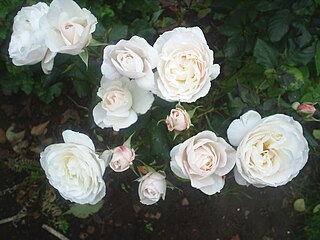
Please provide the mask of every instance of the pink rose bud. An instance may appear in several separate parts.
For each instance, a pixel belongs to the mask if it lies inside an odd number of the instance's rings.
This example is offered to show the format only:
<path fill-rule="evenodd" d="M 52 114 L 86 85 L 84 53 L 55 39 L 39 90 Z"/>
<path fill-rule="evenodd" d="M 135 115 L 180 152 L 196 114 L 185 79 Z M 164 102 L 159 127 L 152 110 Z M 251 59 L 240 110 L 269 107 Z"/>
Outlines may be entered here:
<path fill-rule="evenodd" d="M 186 110 L 179 108 L 175 108 L 170 111 L 170 115 L 166 117 L 166 124 L 169 131 L 173 131 L 174 130 L 178 131 L 182 131 L 189 128 L 191 124 L 190 116 L 189 115 Z"/>
<path fill-rule="evenodd" d="M 305 115 L 312 116 L 316 111 L 316 109 L 313 104 L 309 103 L 304 103 L 300 104 L 297 108 L 297 112 L 302 114 Z"/>
<path fill-rule="evenodd" d="M 128 169 L 132 163 L 132 162 L 135 158 L 135 151 L 132 149 L 122 145 L 122 146 L 117 147 L 113 150 L 113 154 L 111 159 L 109 163 L 109 166 L 116 172 L 122 172 Z"/>

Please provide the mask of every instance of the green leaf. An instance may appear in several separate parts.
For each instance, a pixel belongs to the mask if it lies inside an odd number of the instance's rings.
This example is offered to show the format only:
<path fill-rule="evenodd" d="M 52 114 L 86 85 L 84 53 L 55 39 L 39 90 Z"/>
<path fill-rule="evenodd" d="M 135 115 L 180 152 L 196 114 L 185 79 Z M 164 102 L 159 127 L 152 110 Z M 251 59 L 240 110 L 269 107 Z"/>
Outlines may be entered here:
<path fill-rule="evenodd" d="M 211 8 L 206 8 L 204 9 L 200 9 L 198 12 L 198 18 L 200 18 L 200 19 L 205 17 L 211 12 Z"/>
<path fill-rule="evenodd" d="M 320 204 L 317 204 L 313 209 L 313 213 L 316 213 L 320 211 Z"/>
<path fill-rule="evenodd" d="M 318 77 L 320 74 L 320 41 L 317 41 L 315 54 L 314 59 L 315 57 L 315 63 L 317 75 Z"/>
<path fill-rule="evenodd" d="M 79 55 L 81 59 L 85 64 L 87 69 L 88 69 L 88 58 L 89 58 L 88 54 L 88 50 L 86 47 Z"/>
<path fill-rule="evenodd" d="M 288 31 L 290 23 L 292 18 L 290 13 L 288 9 L 284 9 L 277 12 L 275 14 L 270 20 L 269 24 L 268 29 L 269 36 L 271 41 L 274 42 L 280 41 L 283 37 Z"/>
<path fill-rule="evenodd" d="M 128 33 L 128 26 L 120 23 L 113 25 L 111 30 L 109 34 L 109 39 L 115 41 L 119 40 L 123 38 L 126 38 Z"/>
<path fill-rule="evenodd" d="M 315 43 L 312 44 L 312 45 L 302 49 L 298 48 L 292 39 L 290 39 L 288 40 L 289 44 L 288 49 L 287 48 L 286 55 L 287 63 L 292 66 L 307 65 L 312 59 L 315 55 Z"/>
<path fill-rule="evenodd" d="M 71 214 L 75 216 L 76 217 L 84 219 L 88 217 L 88 216 L 98 212 L 103 206 L 104 200 L 102 200 L 97 203 L 98 204 L 93 205 L 87 204 L 75 204 L 70 207 L 70 209 L 64 214 Z"/>
<path fill-rule="evenodd" d="M 299 68 L 288 66 L 282 65 L 280 68 L 282 72 L 280 73 L 279 78 L 282 87 L 283 87 L 287 90 L 292 91 L 300 89 L 303 86 L 304 82 L 304 78 L 302 73 Z"/>
<path fill-rule="evenodd" d="M 256 59 L 256 61 L 259 65 L 260 64 L 265 67 L 270 68 L 274 67 L 278 65 L 279 55 L 279 51 L 264 41 L 258 38 L 255 45 L 253 53 L 253 55 Z"/>
<path fill-rule="evenodd" d="M 229 92 L 228 94 L 228 103 L 227 101 L 229 111 L 231 116 L 234 117 L 238 117 L 243 111 L 246 106 L 242 101 L 241 98 L 237 97 L 234 98 Z"/>
<path fill-rule="evenodd" d="M 89 44 L 90 47 L 103 46 L 107 45 L 107 43 L 103 43 L 98 41 L 94 39 L 92 39 Z"/>
<path fill-rule="evenodd" d="M 237 26 L 231 25 L 224 25 L 220 27 L 218 27 L 219 32 L 224 35 L 228 37 L 231 37 L 236 35 L 240 35 L 242 30 L 243 29 L 239 26 L 241 25 L 235 25 Z"/>
<path fill-rule="evenodd" d="M 169 149 L 167 137 L 167 130 L 164 125 L 161 125 L 157 126 L 157 122 L 156 121 L 152 121 L 148 128 L 150 137 L 151 149 L 151 153 L 152 155 L 161 157 L 165 161 L 170 159 L 169 154 L 170 150 Z"/>
<path fill-rule="evenodd" d="M 81 98 L 87 96 L 89 87 L 89 82 L 84 80 L 85 79 L 74 79 L 72 82 L 75 90 L 76 90 L 77 95 Z"/>
<path fill-rule="evenodd" d="M 261 0 L 263 1 L 257 1 L 257 3 L 255 7 L 257 8 L 255 9 L 261 12 L 265 12 L 277 9 L 279 9 L 280 6 L 275 2 L 273 1 Z"/>
<path fill-rule="evenodd" d="M 127 138 L 123 144 L 125 146 L 129 148 L 131 148 L 131 140 L 133 136 L 135 133 L 136 132 L 133 133 Z"/>
<path fill-rule="evenodd" d="M 224 51 L 225 57 L 231 58 L 229 57 L 235 57 L 241 55 L 244 51 L 245 46 L 245 42 L 242 36 L 236 36 L 229 38 L 224 47 Z"/>

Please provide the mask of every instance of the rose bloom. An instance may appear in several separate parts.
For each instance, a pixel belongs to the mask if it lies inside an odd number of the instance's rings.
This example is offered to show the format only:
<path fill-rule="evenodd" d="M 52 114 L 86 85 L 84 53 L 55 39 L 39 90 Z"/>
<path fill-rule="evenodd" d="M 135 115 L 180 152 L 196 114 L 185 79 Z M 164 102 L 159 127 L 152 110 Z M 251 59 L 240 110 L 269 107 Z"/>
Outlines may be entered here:
<path fill-rule="evenodd" d="M 298 175 L 299 171 L 303 168 L 307 161 L 309 148 L 306 140 L 303 135 L 303 131 L 301 125 L 291 117 L 281 114 L 277 114 L 263 118 L 255 111 L 248 111 L 239 118 L 233 121 L 228 128 L 227 132 L 230 143 L 235 146 L 238 146 L 237 150 L 235 176 L 238 183 L 243 185 L 247 185 L 251 184 L 257 187 L 262 187 L 269 186 L 276 187 L 286 184 Z"/>
<path fill-rule="evenodd" d="M 135 158 L 135 150 L 122 145 L 110 151 L 111 150 L 106 150 L 106 151 L 102 153 L 101 157 L 105 158 L 103 159 L 108 159 L 108 163 L 111 169 L 115 171 L 116 172 L 122 172 L 128 169 L 132 164 L 132 162 Z"/>
<path fill-rule="evenodd" d="M 95 148 L 90 138 L 84 134 L 68 130 L 67 130 L 62 133 L 64 143 L 53 144 L 48 146 L 40 155 L 40 162 L 51 185 L 58 190 L 63 198 L 81 204 L 95 204 L 101 200 L 106 194 L 106 188 L 105 183 L 102 177 L 104 173 L 106 166 L 105 160 L 101 159 L 95 152 Z"/>
<path fill-rule="evenodd" d="M 160 97 L 168 101 L 194 102 L 201 97 L 204 97 L 209 91 L 211 85 L 210 81 L 218 76 L 220 72 L 220 66 L 217 64 L 213 64 L 213 51 L 209 49 L 206 40 L 202 31 L 199 27 L 186 28 L 182 27 L 178 27 L 171 31 L 163 33 L 155 42 L 154 47 L 159 53 L 159 61 L 157 68 L 156 89 L 153 91 Z"/>
<path fill-rule="evenodd" d="M 128 127 L 137 121 L 137 114 L 143 114 L 147 112 L 150 108 L 154 100 L 153 94 L 150 92 L 145 90 L 138 87 L 135 81 L 130 81 L 128 78 L 124 77 L 114 81 L 111 81 L 102 76 L 101 86 L 98 90 L 97 95 L 103 100 L 97 104 L 93 110 L 93 117 L 96 124 L 101 128 L 105 128 L 112 127 L 115 131 L 119 131 L 119 129 L 126 128 Z"/>
<path fill-rule="evenodd" d="M 139 182 L 138 193 L 140 198 L 140 202 L 144 204 L 149 205 L 153 204 L 159 201 L 160 198 L 165 199 L 166 189 L 166 183 L 165 176 L 157 172 L 150 172 L 138 180 Z"/>
<path fill-rule="evenodd" d="M 115 80 L 121 77 L 121 75 L 125 76 L 132 79 L 135 79 L 138 86 L 147 90 L 151 90 L 154 86 L 154 74 L 152 70 L 157 66 L 158 58 L 158 54 L 156 50 L 151 46 L 150 46 L 146 40 L 142 38 L 137 36 L 133 36 L 130 40 L 121 40 L 115 45 L 110 45 L 106 46 L 104 50 L 103 61 L 101 68 L 102 74 L 106 76 L 109 80 Z"/>
<path fill-rule="evenodd" d="M 97 22 L 96 17 L 88 10 L 84 8 L 82 10 L 73 0 L 53 0 L 50 5 L 46 20 L 42 23 L 41 27 L 46 34 L 46 43 L 49 49 L 53 52 L 65 53 L 72 55 L 76 55 L 80 54 L 85 47 L 89 44 L 92 38 L 92 34 L 95 30 Z"/>
<path fill-rule="evenodd" d="M 171 159 L 170 165 L 172 170 L 178 177 L 191 180 L 191 186 L 200 190 L 208 195 L 214 194 L 223 188 L 225 181 L 225 175 L 231 171 L 235 164 L 235 155 L 236 151 L 222 138 L 216 136 L 214 132 L 208 131 L 203 131 L 181 143 L 173 148 L 170 153 Z"/>
<path fill-rule="evenodd" d="M 45 44 L 45 36 L 40 28 L 40 22 L 45 18 L 49 8 L 46 3 L 40 2 L 34 5 L 22 8 L 17 14 L 14 19 L 13 28 L 13 33 L 12 33 L 8 51 L 14 65 L 18 66 L 27 65 L 32 65 L 37 63 L 41 61 L 43 72 L 48 73 L 52 70 L 53 64 L 53 60 L 56 54 L 50 52 Z"/>
<path fill-rule="evenodd" d="M 170 111 L 170 115 L 166 117 L 166 124 L 169 131 L 174 131 L 172 130 L 178 131 L 182 131 L 189 128 L 191 124 L 190 116 L 189 115 L 186 110 L 179 108 L 175 108 Z"/>

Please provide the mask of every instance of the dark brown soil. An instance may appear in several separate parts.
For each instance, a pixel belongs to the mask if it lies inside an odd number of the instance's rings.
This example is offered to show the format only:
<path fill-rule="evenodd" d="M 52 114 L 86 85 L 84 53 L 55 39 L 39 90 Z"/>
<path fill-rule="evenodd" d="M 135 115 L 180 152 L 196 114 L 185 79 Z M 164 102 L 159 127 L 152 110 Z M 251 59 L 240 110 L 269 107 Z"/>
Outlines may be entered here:
<path fill-rule="evenodd" d="M 237 240 L 241 239 L 268 240 L 275 240 L 296 239 L 303 229 L 303 216 L 293 211 L 293 201 L 299 197 L 300 187 L 300 182 L 307 178 L 310 171 L 307 166 L 303 169 L 298 178 L 285 186 L 276 188 L 268 188 L 240 187 L 234 182 L 232 174 L 227 177 L 226 186 L 222 193 L 211 196 L 207 196 L 200 191 L 192 188 L 188 182 L 183 183 L 176 180 L 167 172 L 169 180 L 184 191 L 167 189 L 166 201 L 160 200 L 157 205 L 148 206 L 140 204 L 137 192 L 138 183 L 134 181 L 136 177 L 133 173 L 128 171 L 120 174 L 106 170 L 105 177 L 108 189 L 103 208 L 97 213 L 85 219 L 79 219 L 70 215 L 65 216 L 70 228 L 63 234 L 70 239 L 122 239 L 131 240 L 155 239 L 159 240 L 166 239 L 181 240 L 185 239 L 218 240 Z M 30 150 L 32 147 L 39 146 L 44 143 L 61 141 L 61 132 L 65 129 L 69 128 L 81 131 L 92 135 L 92 131 L 87 124 L 87 112 L 80 106 L 82 101 L 75 103 L 71 98 L 63 97 L 58 99 L 49 105 L 45 105 L 30 97 L 22 95 L 17 95 L 10 97 L 0 96 L 0 126 L 4 131 L 14 123 L 16 130 L 26 130 L 25 138 L 29 145 L 19 153 L 14 152 L 12 146 L 7 142 L 0 145 L 0 191 L 20 183 L 28 182 L 10 193 L 0 196 L 0 219 L 11 217 L 19 211 L 30 196 L 32 180 L 26 180 L 31 173 L 27 171 L 18 172 L 8 166 L 8 161 L 22 156 L 37 162 L 39 158 L 38 154 Z M 50 224 L 49 216 L 42 213 L 40 209 L 40 196 L 27 210 L 28 215 L 19 221 L 10 222 L 0 225 L 0 239 L 58 239 L 42 228 L 42 224 L 46 224 L 62 232 Z M 50 119 L 47 133 L 37 136 L 30 135 L 30 130 L 35 126 Z M 61 200 L 62 209 L 67 209 L 69 202 Z M 46 180 L 36 182 L 35 187 L 43 187 Z M 105 132 L 110 138 L 117 138 L 109 130 Z M 93 138 L 99 149 L 105 147 Z M 25 200 L 21 200 L 23 193 Z M 57 192 L 57 197 L 62 199 Z"/>

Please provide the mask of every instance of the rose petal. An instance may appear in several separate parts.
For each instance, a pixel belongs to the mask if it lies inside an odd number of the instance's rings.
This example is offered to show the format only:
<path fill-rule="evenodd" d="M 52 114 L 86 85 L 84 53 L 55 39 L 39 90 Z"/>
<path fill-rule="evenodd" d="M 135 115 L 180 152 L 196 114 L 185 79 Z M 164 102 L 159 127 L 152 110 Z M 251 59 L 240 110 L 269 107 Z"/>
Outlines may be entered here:
<path fill-rule="evenodd" d="M 254 111 L 250 110 L 244 114 L 238 119 L 234 120 L 229 126 L 227 130 L 227 134 L 229 142 L 234 146 L 238 146 L 245 135 L 256 126 L 260 122 L 261 118 L 260 114 Z"/>
<path fill-rule="evenodd" d="M 93 151 L 95 151 L 95 149 L 94 145 L 92 141 L 87 135 L 77 132 L 75 132 L 71 130 L 65 130 L 62 134 L 63 138 L 65 143 L 71 143 L 78 144 L 86 146 L 92 150 Z"/>

